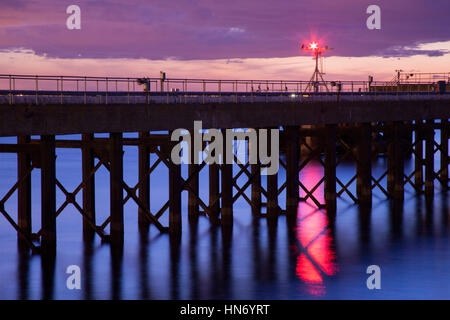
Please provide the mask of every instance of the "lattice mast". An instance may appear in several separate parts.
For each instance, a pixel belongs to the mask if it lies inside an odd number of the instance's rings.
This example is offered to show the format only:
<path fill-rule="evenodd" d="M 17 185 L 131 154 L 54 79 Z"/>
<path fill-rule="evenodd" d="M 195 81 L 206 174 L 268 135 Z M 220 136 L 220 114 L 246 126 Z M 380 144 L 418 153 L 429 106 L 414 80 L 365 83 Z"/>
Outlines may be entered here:
<path fill-rule="evenodd" d="M 314 90 L 314 92 L 319 92 L 319 87 L 324 86 L 327 92 L 329 91 L 328 86 L 323 77 L 323 73 L 321 69 L 324 69 L 319 67 L 319 59 L 323 58 L 323 53 L 327 50 L 332 50 L 332 48 L 327 47 L 329 46 L 320 47 L 318 43 L 314 41 L 306 45 L 302 43 L 302 50 L 308 51 L 313 53 L 315 60 L 315 69 L 310 79 L 306 88 L 306 91 Z"/>

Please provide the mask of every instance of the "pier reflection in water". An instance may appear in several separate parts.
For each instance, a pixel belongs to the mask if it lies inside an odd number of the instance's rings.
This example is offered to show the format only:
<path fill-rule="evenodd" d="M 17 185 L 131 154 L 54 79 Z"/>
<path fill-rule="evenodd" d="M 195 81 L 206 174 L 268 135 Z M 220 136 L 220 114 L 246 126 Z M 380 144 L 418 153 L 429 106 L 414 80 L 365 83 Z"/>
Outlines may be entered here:
<path fill-rule="evenodd" d="M 2 244 L 0 266 L 0 298 L 5 299 L 297 299 L 330 298 L 450 298 L 450 254 L 448 249 L 450 244 L 448 198 L 441 194 L 438 186 L 434 198 L 417 197 L 412 193 L 406 193 L 404 202 L 374 201 L 372 208 L 359 207 L 343 200 L 338 200 L 338 210 L 335 218 L 329 218 L 325 210 L 318 210 L 308 202 L 299 204 L 297 220 L 288 222 L 284 215 L 275 220 L 253 218 L 249 208 L 242 201 L 236 204 L 234 225 L 229 228 L 214 227 L 202 216 L 195 220 L 184 219 L 183 233 L 179 239 L 154 232 L 137 232 L 137 207 L 125 206 L 126 236 L 124 247 L 110 247 L 99 242 L 83 243 L 78 236 L 81 231 L 80 218 L 69 209 L 58 221 L 59 239 L 56 257 L 24 254 L 17 250 L 15 234 L 0 220 L 0 227 Z M 382 291 L 373 291 L 366 289 L 366 268 L 373 264 L 380 265 L 382 272 Z M 66 286 L 66 268 L 70 265 L 79 265 L 82 273 L 82 290 L 68 290 Z M 302 181 L 309 188 L 316 184 L 322 175 L 321 168 L 312 164 L 303 172 Z M 324 200 L 319 187 L 314 194 L 320 200 Z M 131 175 L 135 169 L 130 168 L 126 171 Z M 339 174 L 346 174 L 343 166 Z"/>

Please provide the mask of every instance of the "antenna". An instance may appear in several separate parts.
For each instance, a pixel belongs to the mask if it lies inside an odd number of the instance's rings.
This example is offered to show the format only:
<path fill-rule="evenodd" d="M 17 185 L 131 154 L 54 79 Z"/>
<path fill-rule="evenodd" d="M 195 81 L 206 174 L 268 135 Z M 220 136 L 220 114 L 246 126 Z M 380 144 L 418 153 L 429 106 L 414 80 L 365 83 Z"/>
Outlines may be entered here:
<path fill-rule="evenodd" d="M 306 44 L 302 44 L 302 50 L 309 51 L 314 54 L 315 62 L 315 69 L 312 75 L 306 88 L 306 91 L 314 89 L 314 92 L 319 92 L 319 87 L 324 86 L 327 92 L 329 91 L 328 87 L 323 77 L 323 60 L 322 62 L 323 57 L 323 53 L 327 50 L 333 50 L 327 46 L 320 47 L 318 43 L 314 41 L 310 42 L 312 43 Z M 319 58 L 321 61 L 321 66 L 319 69 Z"/>

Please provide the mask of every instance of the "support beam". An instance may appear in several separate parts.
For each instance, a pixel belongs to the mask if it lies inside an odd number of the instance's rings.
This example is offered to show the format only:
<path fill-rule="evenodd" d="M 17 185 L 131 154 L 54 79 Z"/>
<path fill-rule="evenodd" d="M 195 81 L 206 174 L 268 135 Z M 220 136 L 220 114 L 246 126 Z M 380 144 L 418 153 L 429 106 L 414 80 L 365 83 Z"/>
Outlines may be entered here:
<path fill-rule="evenodd" d="M 324 185 L 324 189 L 327 212 L 328 216 L 334 216 L 336 213 L 336 125 L 326 125 L 324 131 L 325 135 L 324 156 L 324 161 L 325 165 L 324 172 L 324 176 L 325 180 Z"/>
<path fill-rule="evenodd" d="M 287 185 L 286 190 L 286 214 L 290 216 L 297 216 L 297 211 L 299 199 L 299 156 L 300 152 L 299 135 L 299 127 L 292 126 L 294 127 L 285 127 L 286 133 L 286 178 Z"/>
<path fill-rule="evenodd" d="M 434 179 L 435 175 L 434 170 L 434 134 L 435 134 L 433 126 L 434 124 L 434 120 L 427 120 L 425 126 L 425 194 L 430 195 L 434 194 Z"/>
<path fill-rule="evenodd" d="M 177 236 L 181 235 L 181 224 L 182 220 L 181 213 L 181 191 L 182 193 L 181 184 L 181 166 L 176 164 L 169 160 L 169 233 L 173 236 Z M 169 143 L 173 146 L 177 143 L 172 141 Z"/>
<path fill-rule="evenodd" d="M 223 147 L 223 155 L 221 169 L 221 192 L 222 198 L 221 209 L 222 225 L 232 225 L 233 221 L 233 169 L 232 164 L 226 164 L 227 154 L 226 147 Z M 228 141 L 225 133 L 225 129 L 223 129 L 223 145 L 227 146 Z"/>
<path fill-rule="evenodd" d="M 18 226 L 29 236 L 31 236 L 32 229 L 31 210 L 31 172 L 26 178 L 26 176 L 31 168 L 31 158 L 29 153 L 25 152 L 20 152 L 17 154 L 18 168 L 18 181 L 23 181 L 18 187 Z M 18 232 L 18 239 L 19 249 L 25 248 L 29 248 L 24 240 L 22 235 Z M 26 144 L 30 142 L 30 136 L 22 136 L 17 139 L 18 144 Z"/>
<path fill-rule="evenodd" d="M 150 175 L 148 172 L 150 169 L 150 150 L 147 144 L 146 140 L 149 136 L 149 132 L 139 132 L 139 145 L 138 149 L 139 157 L 138 163 L 139 171 L 139 182 L 140 182 L 138 195 L 140 202 L 150 209 Z M 138 224 L 140 232 L 148 232 L 150 223 L 143 208 L 139 207 L 138 212 Z"/>
<path fill-rule="evenodd" d="M 41 222 L 42 228 L 41 245 L 42 251 L 51 254 L 56 253 L 56 169 L 55 162 L 56 158 L 55 149 L 55 136 L 49 135 L 51 136 L 41 136 L 41 214 Z"/>
<path fill-rule="evenodd" d="M 83 209 L 87 215 L 95 225 L 96 218 L 95 211 L 95 174 L 92 174 L 92 170 L 94 169 L 95 156 L 91 144 L 94 139 L 94 134 L 82 134 L 82 179 L 84 182 L 84 186 L 82 191 L 83 195 Z M 85 240 L 90 240 L 94 239 L 95 231 L 86 219 L 83 219 L 83 236 Z"/>
<path fill-rule="evenodd" d="M 358 138 L 357 151 L 357 193 L 358 199 L 360 204 L 365 205 L 371 205 L 372 201 L 372 129 L 370 123 L 363 123 L 358 126 L 358 133 L 357 140 Z"/>
<path fill-rule="evenodd" d="M 111 218 L 110 231 L 112 243 L 120 245 L 123 244 L 124 236 L 123 201 L 123 148 L 122 133 L 110 133 L 109 150 L 110 172 L 110 214 Z"/>

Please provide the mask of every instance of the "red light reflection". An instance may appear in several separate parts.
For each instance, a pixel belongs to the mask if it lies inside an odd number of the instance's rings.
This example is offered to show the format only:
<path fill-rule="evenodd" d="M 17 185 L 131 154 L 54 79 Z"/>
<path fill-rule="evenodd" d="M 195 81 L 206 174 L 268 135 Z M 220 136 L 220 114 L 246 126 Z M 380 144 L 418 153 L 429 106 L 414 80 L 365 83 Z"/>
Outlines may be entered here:
<path fill-rule="evenodd" d="M 325 293 L 324 276 L 332 276 L 339 270 L 335 261 L 336 257 L 335 250 L 333 246 L 333 239 L 330 231 L 328 228 L 329 222 L 326 213 L 317 209 L 312 201 L 308 199 L 307 202 L 301 202 L 298 207 L 298 213 L 296 235 L 299 247 L 297 252 L 301 253 L 297 256 L 296 275 L 307 284 L 309 292 L 314 295 L 322 295 Z M 309 164 L 303 171 L 300 177 L 301 181 L 309 191 L 310 191 L 321 178 L 323 174 L 323 168 L 318 164 Z M 322 204 L 324 201 L 323 186 L 321 185 L 313 194 Z M 304 192 L 300 192 L 300 197 L 305 196 Z"/>

